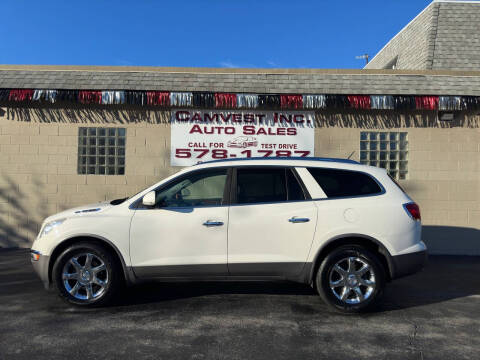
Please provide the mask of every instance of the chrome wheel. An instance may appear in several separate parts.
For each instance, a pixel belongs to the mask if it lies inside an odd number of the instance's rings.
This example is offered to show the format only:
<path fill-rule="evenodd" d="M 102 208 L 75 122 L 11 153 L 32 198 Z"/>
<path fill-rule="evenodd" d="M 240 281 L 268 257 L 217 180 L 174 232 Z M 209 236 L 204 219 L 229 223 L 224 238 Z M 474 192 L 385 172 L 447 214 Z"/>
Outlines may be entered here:
<path fill-rule="evenodd" d="M 91 253 L 81 253 L 70 258 L 65 264 L 63 268 L 62 275 L 63 284 L 66 290 L 70 295 L 79 300 L 94 300 L 99 298 L 105 293 L 108 282 L 108 272 L 104 261 L 99 257 Z"/>
<path fill-rule="evenodd" d="M 346 257 L 337 262 L 331 269 L 329 276 L 329 285 L 331 290 L 337 299 L 347 304 L 360 304 L 369 298 L 375 290 L 376 283 L 375 278 L 375 274 L 370 264 L 358 257 Z"/>

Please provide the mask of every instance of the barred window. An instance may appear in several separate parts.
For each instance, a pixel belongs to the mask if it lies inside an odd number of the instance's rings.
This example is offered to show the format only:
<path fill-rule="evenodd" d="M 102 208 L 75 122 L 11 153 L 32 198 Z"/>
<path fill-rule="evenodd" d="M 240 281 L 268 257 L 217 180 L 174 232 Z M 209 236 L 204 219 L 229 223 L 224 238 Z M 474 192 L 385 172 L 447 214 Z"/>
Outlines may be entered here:
<path fill-rule="evenodd" d="M 78 174 L 115 175 L 125 175 L 125 158 L 126 128 L 111 128 L 79 127 L 78 152 Z"/>
<path fill-rule="evenodd" d="M 363 164 L 379 167 L 387 169 L 389 173 L 393 178 L 402 180 L 407 178 L 408 170 L 408 141 L 407 132 L 361 132 L 360 137 L 360 162 Z"/>

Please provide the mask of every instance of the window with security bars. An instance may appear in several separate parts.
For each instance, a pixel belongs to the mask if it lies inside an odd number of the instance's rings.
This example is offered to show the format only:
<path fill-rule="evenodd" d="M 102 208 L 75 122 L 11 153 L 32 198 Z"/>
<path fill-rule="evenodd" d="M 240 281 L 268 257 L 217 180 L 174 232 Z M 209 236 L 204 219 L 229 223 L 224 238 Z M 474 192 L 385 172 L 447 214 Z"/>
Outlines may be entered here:
<path fill-rule="evenodd" d="M 387 169 L 389 173 L 393 178 L 402 180 L 407 178 L 408 170 L 408 139 L 407 132 L 361 132 L 360 137 L 360 162 L 363 164 L 379 167 Z"/>
<path fill-rule="evenodd" d="M 125 158 L 126 128 L 113 128 L 79 127 L 78 152 L 78 174 L 115 175 L 125 175 Z"/>

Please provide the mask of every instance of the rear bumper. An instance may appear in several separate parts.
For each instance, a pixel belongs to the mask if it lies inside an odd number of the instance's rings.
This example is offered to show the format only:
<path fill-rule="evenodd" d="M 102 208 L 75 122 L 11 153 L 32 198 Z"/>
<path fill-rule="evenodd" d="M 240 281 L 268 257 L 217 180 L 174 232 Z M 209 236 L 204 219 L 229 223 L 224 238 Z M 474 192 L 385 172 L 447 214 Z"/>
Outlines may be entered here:
<path fill-rule="evenodd" d="M 48 274 L 49 264 L 49 256 L 46 256 L 41 254 L 37 252 L 35 252 L 35 253 L 40 255 L 38 260 L 34 260 L 33 255 L 31 258 L 31 262 L 34 269 L 34 270 L 40 278 L 44 284 L 45 288 L 48 289 L 50 288 L 50 283 Z M 30 253 L 34 253 L 33 249 Z"/>
<path fill-rule="evenodd" d="M 416 273 L 423 269 L 427 261 L 428 256 L 426 250 L 405 254 L 401 255 L 393 256 L 391 258 L 392 269 L 391 270 L 392 274 L 391 278 L 396 279 Z"/>

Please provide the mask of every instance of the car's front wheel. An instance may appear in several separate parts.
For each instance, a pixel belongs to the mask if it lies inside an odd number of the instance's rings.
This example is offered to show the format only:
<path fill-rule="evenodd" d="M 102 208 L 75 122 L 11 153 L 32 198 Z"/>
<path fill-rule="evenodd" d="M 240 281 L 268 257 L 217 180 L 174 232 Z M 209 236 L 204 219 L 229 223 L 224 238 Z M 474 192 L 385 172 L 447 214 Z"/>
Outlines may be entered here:
<path fill-rule="evenodd" d="M 377 255 L 362 247 L 357 245 L 346 245 L 336 249 L 326 256 L 322 262 L 317 273 L 316 280 L 317 288 L 321 297 L 325 302 L 336 310 L 349 313 L 363 311 L 373 306 L 382 294 L 385 284 L 385 270 Z"/>
<path fill-rule="evenodd" d="M 68 302 L 77 305 L 87 306 L 98 305 L 104 305 L 110 302 L 119 288 L 122 280 L 120 269 L 115 260 L 114 256 L 106 249 L 96 244 L 87 242 L 82 242 L 68 247 L 57 259 L 54 265 L 52 273 L 53 281 L 61 297 Z"/>

